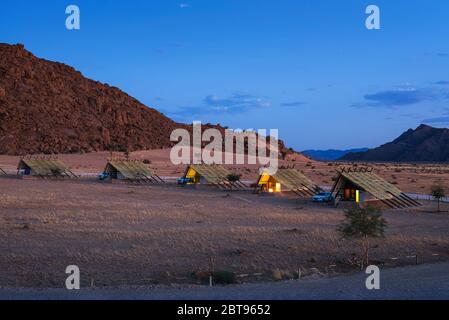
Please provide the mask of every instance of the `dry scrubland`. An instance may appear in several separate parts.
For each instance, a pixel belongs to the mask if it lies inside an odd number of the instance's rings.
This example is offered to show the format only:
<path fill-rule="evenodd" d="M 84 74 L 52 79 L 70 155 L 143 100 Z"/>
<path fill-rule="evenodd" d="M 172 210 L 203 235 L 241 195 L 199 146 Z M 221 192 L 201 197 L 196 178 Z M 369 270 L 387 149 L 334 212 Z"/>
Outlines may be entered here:
<path fill-rule="evenodd" d="M 239 281 L 273 280 L 282 277 L 292 277 L 300 267 L 303 274 L 350 272 L 356 268 L 351 262 L 351 257 L 359 250 L 354 244 L 340 239 L 335 230 L 343 217 L 343 211 L 322 205 L 315 205 L 289 196 L 279 197 L 260 196 L 249 193 L 227 193 L 208 188 L 191 189 L 174 186 L 136 186 L 83 181 L 79 182 L 0 179 L 0 286 L 59 287 L 65 282 L 65 266 L 76 264 L 82 268 L 84 286 L 146 285 L 157 283 L 191 283 L 197 281 L 190 274 L 200 271 L 225 270 L 241 274 L 262 274 L 239 278 Z M 420 262 L 449 261 L 449 213 L 433 213 L 435 204 L 427 203 L 425 207 L 406 211 L 389 211 L 385 213 L 390 226 L 387 236 L 373 252 L 373 259 L 391 266 L 414 263 L 414 259 L 406 257 L 418 253 Z M 418 164 L 374 164 L 376 172 L 406 192 L 428 194 L 431 185 L 439 180 L 449 191 L 449 166 Z M 323 186 L 331 186 L 337 170 L 343 163 L 312 162 L 299 154 L 280 162 L 285 166 L 294 166 Z M 95 153 L 82 155 L 64 155 L 59 158 L 77 173 L 95 175 L 103 170 L 110 153 Z M 186 168 L 172 165 L 169 160 L 169 150 L 133 152 L 132 158 L 151 161 L 151 166 L 161 177 L 180 177 Z M 242 175 L 245 181 L 252 182 L 257 178 L 257 166 L 234 166 L 232 170 Z M 14 172 L 18 161 L 18 157 L 0 156 L 0 166 L 10 172 Z M 449 207 L 445 204 L 442 209 L 449 212 Z"/>
<path fill-rule="evenodd" d="M 254 195 L 250 193 L 227 193 L 205 188 L 193 189 L 174 186 L 137 186 L 91 182 L 82 182 L 0 179 L 0 286 L 47 287 L 62 287 L 65 280 L 65 267 L 72 264 L 80 265 L 83 286 L 148 285 L 158 283 L 195 283 L 192 272 L 211 270 L 227 270 L 240 274 L 259 273 L 263 275 L 239 279 L 243 281 L 274 280 L 282 274 L 289 278 L 301 267 L 303 274 L 348 272 L 357 268 L 350 264 L 351 255 L 359 250 L 354 244 L 340 239 L 334 230 L 343 217 L 343 210 L 299 201 L 292 197 L 275 197 Z M 405 256 L 418 253 L 421 262 L 449 261 L 449 213 L 429 213 L 430 207 L 406 211 L 391 211 L 384 213 L 390 226 L 387 236 L 373 252 L 373 259 L 390 266 L 414 263 Z M 283 272 L 274 272 L 277 268 Z"/>
<path fill-rule="evenodd" d="M 428 194 L 430 189 L 433 184 L 439 181 L 449 191 L 449 164 L 394 164 L 390 163 L 380 164 L 360 163 L 355 165 L 360 167 L 367 166 L 371 166 L 375 168 L 375 172 L 404 191 L 413 193 Z M 334 162 L 319 162 L 310 160 L 303 156 L 295 154 L 288 156 L 286 160 L 280 162 L 280 166 L 293 166 L 297 169 L 302 171 L 317 183 L 322 186 L 332 186 L 336 175 L 336 171 L 342 167 L 352 166 L 352 163 Z M 86 174 L 96 175 L 104 169 L 107 160 L 111 155 L 106 152 L 78 155 L 62 155 L 58 157 L 78 174 Z M 153 169 L 161 176 L 168 177 L 180 177 L 185 171 L 185 167 L 172 165 L 169 159 L 170 155 L 170 149 L 142 151 L 132 153 L 130 158 L 144 160 L 149 160 Z M 242 175 L 243 180 L 251 182 L 257 179 L 258 171 L 258 166 L 254 165 L 247 165 L 243 166 L 232 166 L 235 172 Z M 0 166 L 10 172 L 15 172 L 18 161 L 18 157 L 6 156 L 0 156 Z M 121 153 L 114 153 L 114 157 L 123 156 Z"/>

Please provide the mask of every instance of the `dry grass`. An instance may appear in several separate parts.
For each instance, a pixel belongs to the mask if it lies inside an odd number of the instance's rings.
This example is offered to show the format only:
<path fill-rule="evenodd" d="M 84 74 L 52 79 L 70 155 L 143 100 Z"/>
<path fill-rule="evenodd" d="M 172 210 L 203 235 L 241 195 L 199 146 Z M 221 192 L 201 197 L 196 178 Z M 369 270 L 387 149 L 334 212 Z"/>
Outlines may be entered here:
<path fill-rule="evenodd" d="M 374 164 L 366 163 L 357 163 L 357 167 L 370 166 L 375 167 L 375 172 L 390 182 L 392 182 L 403 191 L 408 192 L 424 194 L 429 194 L 432 185 L 439 181 L 449 193 L 449 164 L 405 164 L 383 163 Z M 324 186 L 333 186 L 333 179 L 336 175 L 336 170 L 342 167 L 351 166 L 351 163 L 326 162 L 319 162 L 310 160 L 300 155 L 289 155 L 286 160 L 280 162 L 279 166 L 293 166 L 308 176 L 318 184 Z M 170 150 L 167 149 L 163 150 L 154 150 L 133 152 L 130 158 L 151 161 L 151 166 L 158 175 L 165 177 L 180 177 L 185 171 L 185 167 L 173 165 L 170 161 Z M 59 158 L 76 173 L 96 175 L 100 173 L 104 168 L 107 160 L 111 155 L 107 152 L 101 152 L 81 155 L 60 155 Z M 257 180 L 259 166 L 255 165 L 246 165 L 244 166 L 232 166 L 231 171 L 242 175 L 243 180 L 250 182 Z M 0 166 L 10 172 L 15 172 L 19 158 L 10 156 L 0 156 Z M 123 156 L 123 154 L 118 153 L 114 153 L 114 157 Z"/>
<path fill-rule="evenodd" d="M 340 240 L 335 230 L 344 215 L 341 210 L 303 202 L 291 197 L 271 197 L 254 195 L 247 193 L 226 193 L 201 188 L 194 190 L 171 186 L 155 186 L 149 187 L 81 182 L 0 179 L 0 284 L 6 286 L 45 287 L 61 287 L 64 283 L 66 266 L 75 264 L 81 267 L 83 284 L 89 286 L 93 278 L 96 286 L 125 284 L 136 285 L 157 283 L 192 282 L 191 273 L 210 269 L 234 271 L 238 274 L 263 273 L 262 279 L 271 279 L 274 269 L 294 271 L 301 267 L 306 274 L 313 268 L 327 273 L 348 271 L 355 268 L 346 263 L 358 249 L 354 244 Z M 387 237 L 373 253 L 373 259 L 392 265 L 391 257 L 404 257 L 417 252 L 424 263 L 449 259 L 449 214 L 431 214 L 419 210 L 385 212 L 390 226 Z M 405 258 L 394 263 L 411 263 Z"/>

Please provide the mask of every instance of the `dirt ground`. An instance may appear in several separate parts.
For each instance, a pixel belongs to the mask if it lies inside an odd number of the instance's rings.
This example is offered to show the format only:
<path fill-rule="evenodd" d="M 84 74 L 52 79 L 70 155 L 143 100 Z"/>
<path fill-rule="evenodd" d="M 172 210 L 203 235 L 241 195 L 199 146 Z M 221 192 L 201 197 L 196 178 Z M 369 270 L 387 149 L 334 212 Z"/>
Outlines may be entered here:
<path fill-rule="evenodd" d="M 66 278 L 65 269 L 68 265 L 78 265 L 81 270 L 82 286 L 108 286 L 183 283 L 197 283 L 192 273 L 211 270 L 223 270 L 235 272 L 240 282 L 274 280 L 279 272 L 288 278 L 300 269 L 303 275 L 336 274 L 353 270 L 357 267 L 351 263 L 351 257 L 360 250 L 354 243 L 341 240 L 335 230 L 343 217 L 343 210 L 299 200 L 291 196 L 264 196 L 243 192 L 228 193 L 205 187 L 194 188 L 171 185 L 151 186 L 138 186 L 82 181 L 48 181 L 29 179 L 24 180 L 0 178 L 0 286 L 19 287 L 62 287 Z M 417 254 L 419 263 L 449 261 L 449 213 L 432 213 L 435 203 L 428 203 L 422 208 L 388 211 L 384 213 L 389 225 L 386 239 L 379 240 L 372 254 L 375 263 L 391 266 L 414 264 L 416 259 L 410 256 Z M 97 162 L 100 169 L 103 161 L 99 155 Z M 0 158 L 0 163 L 5 164 L 9 159 Z M 443 210 L 449 211 L 449 205 L 443 205 Z M 427 173 L 438 177 L 440 173 Z M 76 162 L 66 161 L 70 166 Z"/>
<path fill-rule="evenodd" d="M 382 164 L 360 163 L 355 165 L 361 167 L 367 166 L 374 167 L 375 172 L 405 192 L 423 194 L 429 194 L 432 185 L 440 183 L 449 191 L 449 164 L 396 164 L 388 163 Z M 298 154 L 288 156 L 286 160 L 280 161 L 279 166 L 294 167 L 301 171 L 319 185 L 331 188 L 338 171 L 343 167 L 353 167 L 352 163 L 332 162 L 316 162 Z M 107 160 L 112 155 L 106 152 L 78 155 L 61 155 L 57 157 L 76 173 L 89 176 L 96 176 L 104 170 Z M 186 166 L 175 166 L 170 161 L 170 149 L 142 151 L 131 153 L 131 159 L 147 160 L 151 162 L 150 167 L 159 175 L 165 177 L 179 178 L 185 171 Z M 241 165 L 239 166 L 230 166 L 231 170 L 241 175 L 246 182 L 255 182 L 258 177 L 259 165 Z M 10 173 L 15 173 L 20 157 L 6 156 L 0 156 L 0 167 Z M 113 153 L 113 157 L 119 157 L 124 155 L 119 153 Z"/>

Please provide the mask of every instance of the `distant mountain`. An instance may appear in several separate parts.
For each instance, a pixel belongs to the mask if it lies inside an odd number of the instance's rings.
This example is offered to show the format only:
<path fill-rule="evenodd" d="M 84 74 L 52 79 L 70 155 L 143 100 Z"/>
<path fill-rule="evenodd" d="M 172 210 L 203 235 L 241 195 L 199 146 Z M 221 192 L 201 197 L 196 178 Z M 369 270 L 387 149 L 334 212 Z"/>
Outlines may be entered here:
<path fill-rule="evenodd" d="M 337 160 L 349 153 L 364 152 L 370 150 L 367 148 L 357 148 L 359 149 L 341 150 L 336 150 L 332 149 L 328 150 L 310 150 L 302 151 L 302 155 L 303 154 L 310 157 L 315 160 L 324 161 L 332 161 Z"/>
<path fill-rule="evenodd" d="M 427 125 L 420 125 L 416 130 L 410 129 L 392 142 L 386 144 L 374 149 L 369 150 L 365 152 L 351 153 L 345 155 L 340 159 L 347 161 L 367 161 L 390 162 L 449 162 L 449 129 L 434 128 Z"/>

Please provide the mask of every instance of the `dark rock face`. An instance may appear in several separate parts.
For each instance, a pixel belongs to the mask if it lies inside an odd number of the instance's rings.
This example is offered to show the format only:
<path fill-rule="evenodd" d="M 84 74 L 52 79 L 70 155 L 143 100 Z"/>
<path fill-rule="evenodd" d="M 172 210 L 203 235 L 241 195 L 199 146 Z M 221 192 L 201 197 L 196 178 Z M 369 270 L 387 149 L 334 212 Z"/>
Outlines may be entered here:
<path fill-rule="evenodd" d="M 155 110 L 145 106 L 119 89 L 83 77 L 81 73 L 66 65 L 39 59 L 24 49 L 23 45 L 14 45 L 0 44 L 0 154 L 73 153 L 99 151 L 112 149 L 117 151 L 162 148 L 171 146 L 170 134 L 173 129 L 186 126 L 176 123 Z"/>
<path fill-rule="evenodd" d="M 12 155 L 74 153 L 83 153 L 99 151 L 134 151 L 167 148 L 175 145 L 170 140 L 171 131 L 181 128 L 191 131 L 191 126 L 174 122 L 156 110 L 146 106 L 117 88 L 85 78 L 81 73 L 67 65 L 38 58 L 26 50 L 23 45 L 0 44 L 0 154 Z M 279 140 L 280 156 L 284 157 L 293 151 L 286 148 L 283 142 Z M 216 128 L 224 134 L 225 129 L 218 125 L 204 124 L 203 129 Z"/>
<path fill-rule="evenodd" d="M 351 153 L 344 156 L 341 160 L 352 161 L 372 161 L 395 162 L 449 162 L 449 129 L 444 129 L 434 128 L 427 125 L 421 125 L 415 130 L 410 129 L 392 142 L 375 149 L 370 150 L 366 152 L 356 153 Z"/>

